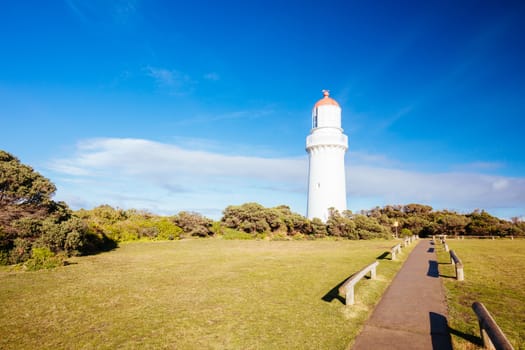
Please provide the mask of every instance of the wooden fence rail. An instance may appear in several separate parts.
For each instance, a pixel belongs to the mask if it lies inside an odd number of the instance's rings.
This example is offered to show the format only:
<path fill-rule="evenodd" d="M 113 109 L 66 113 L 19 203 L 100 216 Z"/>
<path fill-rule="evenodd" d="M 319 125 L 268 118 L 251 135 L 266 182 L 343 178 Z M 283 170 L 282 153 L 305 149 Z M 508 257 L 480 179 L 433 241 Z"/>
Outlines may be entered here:
<path fill-rule="evenodd" d="M 345 305 L 353 305 L 355 302 L 354 287 L 356 283 L 360 280 L 367 274 L 370 272 L 371 279 L 376 279 L 376 268 L 379 263 L 377 261 L 369 265 L 364 268 L 345 281 L 339 288 L 339 293 L 345 295 Z"/>
<path fill-rule="evenodd" d="M 464 279 L 463 263 L 462 262 L 453 250 L 449 250 L 450 255 L 451 263 L 455 265 L 456 275 L 456 279 L 459 281 L 463 281 Z"/>
<path fill-rule="evenodd" d="M 396 260 L 396 254 L 399 254 L 401 251 L 401 243 L 397 244 L 391 248 L 391 254 L 392 260 Z"/>
<path fill-rule="evenodd" d="M 477 316 L 480 330 L 481 338 L 485 349 L 506 350 L 515 350 L 511 344 L 497 324 L 489 312 L 483 304 L 479 302 L 475 302 L 472 304 L 472 308 Z"/>

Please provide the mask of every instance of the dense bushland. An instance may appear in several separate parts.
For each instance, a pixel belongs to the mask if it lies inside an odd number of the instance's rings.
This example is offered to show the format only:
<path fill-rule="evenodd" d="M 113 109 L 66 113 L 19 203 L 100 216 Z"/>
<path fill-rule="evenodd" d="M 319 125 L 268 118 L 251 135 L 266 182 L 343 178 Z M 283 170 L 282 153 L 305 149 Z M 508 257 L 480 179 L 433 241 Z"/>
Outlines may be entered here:
<path fill-rule="evenodd" d="M 257 203 L 247 203 L 240 205 L 231 205 L 224 209 L 222 218 L 217 222 L 196 213 L 183 211 L 171 217 L 159 216 L 143 211 L 115 209 L 105 204 L 94 209 L 77 211 L 76 215 L 81 218 L 91 231 L 101 232 L 108 237 L 116 241 L 124 241 L 142 239 L 175 239 L 193 237 L 217 237 L 241 239 L 265 238 L 270 239 L 313 239 L 327 237 L 333 237 L 347 239 L 367 239 L 414 235 L 427 236 L 437 234 L 486 236 L 516 236 L 525 235 L 525 223 L 519 220 L 508 221 L 497 218 L 484 211 L 477 210 L 469 214 L 461 214 L 451 211 L 434 211 L 430 206 L 418 204 L 398 205 L 390 205 L 356 213 L 346 210 L 341 213 L 332 209 L 326 224 L 318 219 L 310 220 L 299 214 L 292 212 L 288 206 L 282 205 L 271 208 L 267 208 Z"/>
<path fill-rule="evenodd" d="M 415 234 L 423 237 L 438 234 L 446 234 L 456 236 L 462 235 L 471 236 L 525 236 L 525 222 L 518 218 L 513 218 L 510 221 L 497 218 L 482 210 L 477 209 L 468 214 L 461 214 L 454 211 L 443 210 L 435 211 L 429 205 L 413 204 L 406 205 L 388 205 L 382 208 L 378 207 L 360 213 L 369 217 L 376 218 L 378 222 L 385 226 L 389 226 L 395 230 L 395 222 L 398 224 L 397 230 L 402 235 L 406 235 Z"/>
<path fill-rule="evenodd" d="M 477 210 L 469 214 L 462 214 L 452 211 L 434 211 L 431 206 L 419 204 L 389 205 L 355 213 L 346 210 L 341 213 L 332 208 L 326 224 L 318 219 L 310 220 L 283 205 L 268 209 L 257 203 L 247 203 L 240 205 L 231 205 L 224 209 L 222 219 L 214 221 L 198 213 L 183 211 L 173 216 L 161 216 L 133 209 L 125 210 L 104 205 L 88 210 L 71 211 L 66 203 L 52 201 L 56 189 L 53 183 L 8 153 L 0 150 L 0 264 L 15 264 L 33 259 L 31 264 L 48 265 L 46 259 L 53 264 L 55 255 L 68 256 L 92 253 L 113 248 L 119 242 L 138 240 L 171 240 L 193 237 L 221 237 L 225 239 L 314 239 L 328 237 L 343 239 L 367 239 L 414 235 L 426 236 L 436 234 L 488 236 L 525 236 L 525 222 L 516 218 L 510 221 L 499 219 L 482 210 Z"/>

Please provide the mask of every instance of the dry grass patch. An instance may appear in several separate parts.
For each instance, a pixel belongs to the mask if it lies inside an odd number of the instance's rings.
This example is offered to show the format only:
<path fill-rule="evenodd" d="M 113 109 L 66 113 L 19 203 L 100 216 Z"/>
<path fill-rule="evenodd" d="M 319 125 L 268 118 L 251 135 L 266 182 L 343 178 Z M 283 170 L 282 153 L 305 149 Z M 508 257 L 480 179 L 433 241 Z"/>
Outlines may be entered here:
<path fill-rule="evenodd" d="M 208 239 L 165 242 L 147 242 L 124 244 L 115 251 L 73 260 L 74 264 L 48 271 L 28 272 L 14 272 L 7 269 L 0 270 L 0 348 L 99 348 L 256 349 L 344 349 L 350 344 L 406 257 L 406 248 L 399 261 L 381 260 L 377 280 L 363 279 L 356 287 L 356 306 L 348 309 L 334 293 L 340 283 L 392 247 L 392 241 L 300 241 L 278 242 L 256 241 L 228 241 Z"/>

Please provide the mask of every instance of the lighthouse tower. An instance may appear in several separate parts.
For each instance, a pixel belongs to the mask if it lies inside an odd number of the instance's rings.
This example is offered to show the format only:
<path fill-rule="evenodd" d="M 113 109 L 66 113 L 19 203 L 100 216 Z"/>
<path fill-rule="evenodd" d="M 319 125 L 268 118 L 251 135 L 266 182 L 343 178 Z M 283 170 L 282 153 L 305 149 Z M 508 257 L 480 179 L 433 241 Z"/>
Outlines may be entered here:
<path fill-rule="evenodd" d="M 346 190 L 344 156 L 348 146 L 348 140 L 341 127 L 341 109 L 339 105 L 334 99 L 330 98 L 328 90 L 323 90 L 324 97 L 314 105 L 312 113 L 312 129 L 306 140 L 306 150 L 309 155 L 308 194 L 307 215 L 308 219 L 318 218 L 325 222 L 330 214 L 328 209 L 332 207 L 340 211 L 346 210 Z"/>

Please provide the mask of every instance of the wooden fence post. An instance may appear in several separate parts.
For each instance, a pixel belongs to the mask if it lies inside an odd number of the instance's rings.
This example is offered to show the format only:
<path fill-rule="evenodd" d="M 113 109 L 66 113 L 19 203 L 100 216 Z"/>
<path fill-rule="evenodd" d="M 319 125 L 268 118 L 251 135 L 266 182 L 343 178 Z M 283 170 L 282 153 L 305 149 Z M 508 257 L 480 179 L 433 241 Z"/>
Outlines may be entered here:
<path fill-rule="evenodd" d="M 354 285 L 349 285 L 346 290 L 345 303 L 347 305 L 351 305 L 355 304 Z"/>
<path fill-rule="evenodd" d="M 345 305 L 353 305 L 355 302 L 355 294 L 354 287 L 356 283 L 360 280 L 370 271 L 371 279 L 376 279 L 376 268 L 379 263 L 377 261 L 369 265 L 364 268 L 345 281 L 339 288 L 339 293 L 345 295 Z"/>

